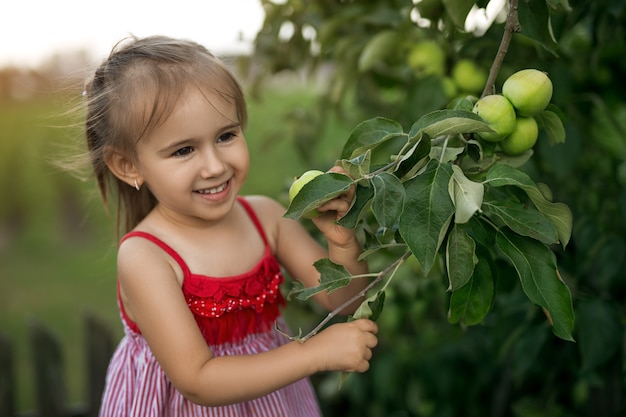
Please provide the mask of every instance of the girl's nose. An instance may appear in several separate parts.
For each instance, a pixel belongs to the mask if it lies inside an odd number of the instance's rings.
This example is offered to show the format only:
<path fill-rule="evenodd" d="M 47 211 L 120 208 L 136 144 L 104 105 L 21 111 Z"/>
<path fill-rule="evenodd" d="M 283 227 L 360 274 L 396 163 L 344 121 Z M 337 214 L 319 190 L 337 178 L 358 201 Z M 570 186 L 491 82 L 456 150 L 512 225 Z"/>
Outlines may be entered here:
<path fill-rule="evenodd" d="M 204 154 L 202 160 L 202 164 L 201 171 L 200 175 L 205 178 L 217 177 L 224 173 L 226 169 L 226 165 L 224 161 L 221 157 L 219 153 L 214 149 L 208 149 Z"/>

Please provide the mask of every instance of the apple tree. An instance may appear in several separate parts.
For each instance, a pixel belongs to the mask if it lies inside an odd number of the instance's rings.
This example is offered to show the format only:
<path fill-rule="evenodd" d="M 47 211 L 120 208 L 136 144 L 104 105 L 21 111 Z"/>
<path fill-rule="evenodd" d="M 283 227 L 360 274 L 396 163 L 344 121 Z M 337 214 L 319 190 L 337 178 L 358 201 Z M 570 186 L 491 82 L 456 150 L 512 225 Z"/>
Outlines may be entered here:
<path fill-rule="evenodd" d="M 508 416 L 617 415 L 624 412 L 624 306 L 626 255 L 626 139 L 624 92 L 619 75 L 626 73 L 625 8 L 621 1 L 515 0 L 508 1 L 410 0 L 340 2 L 325 0 L 315 2 L 262 0 L 267 17 L 256 39 L 252 60 L 261 70 L 256 81 L 260 93 L 264 77 L 287 71 L 304 72 L 327 81 L 307 125 L 296 126 L 294 142 L 307 169 L 328 164 L 315 159 L 316 136 L 297 139 L 298 131 L 322 130 L 332 114 L 353 125 L 351 133 L 337 140 L 337 160 L 351 176 L 329 173 L 314 177 L 291 201 L 286 216 L 297 218 L 350 187 L 357 187 L 354 205 L 340 223 L 360 231 L 372 274 L 354 277 L 327 259 L 317 262 L 321 284 L 314 288 L 294 287 L 291 296 L 305 301 L 318 291 L 332 290 L 354 279 L 371 279 L 364 301 L 354 316 L 379 320 L 381 344 L 367 376 L 347 379 L 338 392 L 330 377 L 316 381 L 328 415 Z M 515 132 L 497 133 L 506 112 L 497 106 L 493 120 L 477 104 L 490 95 L 513 105 Z M 517 99 L 546 80 L 517 80 L 522 69 L 546 75 L 551 88 Z M 335 318 L 333 312 L 319 323 L 304 339 Z"/>

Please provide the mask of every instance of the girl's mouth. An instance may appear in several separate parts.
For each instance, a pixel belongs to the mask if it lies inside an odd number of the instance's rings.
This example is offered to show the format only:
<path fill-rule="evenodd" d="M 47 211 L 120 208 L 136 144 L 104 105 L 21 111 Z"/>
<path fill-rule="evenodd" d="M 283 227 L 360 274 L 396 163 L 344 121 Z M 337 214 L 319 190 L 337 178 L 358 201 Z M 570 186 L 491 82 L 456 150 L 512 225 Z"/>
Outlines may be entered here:
<path fill-rule="evenodd" d="M 228 179 L 228 180 L 221 184 L 217 186 L 208 188 L 199 189 L 194 192 L 206 199 L 215 201 L 220 200 L 226 196 L 230 191 L 232 179 Z"/>
<path fill-rule="evenodd" d="M 229 183 L 228 181 L 216 187 L 212 188 L 208 188 L 197 190 L 196 192 L 200 194 L 217 194 L 225 190 Z"/>

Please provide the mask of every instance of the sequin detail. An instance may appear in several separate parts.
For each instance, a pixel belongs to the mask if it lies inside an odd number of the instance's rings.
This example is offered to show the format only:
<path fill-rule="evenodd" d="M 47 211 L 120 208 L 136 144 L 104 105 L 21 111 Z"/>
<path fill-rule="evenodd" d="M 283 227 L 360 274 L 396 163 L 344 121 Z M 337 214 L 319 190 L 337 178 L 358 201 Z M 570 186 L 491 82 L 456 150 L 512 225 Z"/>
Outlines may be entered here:
<path fill-rule="evenodd" d="M 243 282 L 219 282 L 219 280 L 213 280 L 209 283 L 214 287 L 209 297 L 203 297 L 188 293 L 186 295 L 186 301 L 191 311 L 196 315 L 204 317 L 215 318 L 221 317 L 225 314 L 244 309 L 251 309 L 258 313 L 262 313 L 266 304 L 274 304 L 280 296 L 280 292 L 279 288 L 284 279 L 281 273 L 275 273 L 266 279 L 267 283 L 257 280 L 249 279 Z"/>

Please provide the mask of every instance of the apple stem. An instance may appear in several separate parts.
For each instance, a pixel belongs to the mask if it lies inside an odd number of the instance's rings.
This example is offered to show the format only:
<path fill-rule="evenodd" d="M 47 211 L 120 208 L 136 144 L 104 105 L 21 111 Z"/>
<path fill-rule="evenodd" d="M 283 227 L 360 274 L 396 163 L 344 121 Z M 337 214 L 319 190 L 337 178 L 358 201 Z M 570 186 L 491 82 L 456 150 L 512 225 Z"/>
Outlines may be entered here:
<path fill-rule="evenodd" d="M 508 48 L 512 39 L 513 33 L 517 33 L 523 31 L 519 21 L 518 12 L 518 0 L 509 0 L 509 10 L 506 21 L 503 34 L 500 45 L 490 69 L 488 78 L 483 91 L 481 97 L 487 96 L 495 93 L 495 82 L 498 74 L 508 50 Z"/>

